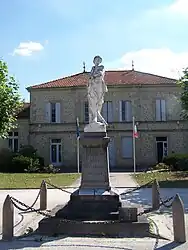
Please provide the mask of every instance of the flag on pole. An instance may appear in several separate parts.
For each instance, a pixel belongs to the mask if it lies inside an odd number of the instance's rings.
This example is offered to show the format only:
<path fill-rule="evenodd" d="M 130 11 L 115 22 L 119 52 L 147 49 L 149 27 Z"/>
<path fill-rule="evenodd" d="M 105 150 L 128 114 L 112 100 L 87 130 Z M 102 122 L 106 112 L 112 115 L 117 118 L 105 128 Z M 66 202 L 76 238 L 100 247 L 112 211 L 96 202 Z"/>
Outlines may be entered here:
<path fill-rule="evenodd" d="M 76 129 L 77 139 L 81 138 L 80 137 L 79 124 L 79 120 L 77 116 L 76 123 Z"/>
<path fill-rule="evenodd" d="M 138 133 L 136 123 L 134 126 L 133 136 L 134 138 L 138 138 Z"/>

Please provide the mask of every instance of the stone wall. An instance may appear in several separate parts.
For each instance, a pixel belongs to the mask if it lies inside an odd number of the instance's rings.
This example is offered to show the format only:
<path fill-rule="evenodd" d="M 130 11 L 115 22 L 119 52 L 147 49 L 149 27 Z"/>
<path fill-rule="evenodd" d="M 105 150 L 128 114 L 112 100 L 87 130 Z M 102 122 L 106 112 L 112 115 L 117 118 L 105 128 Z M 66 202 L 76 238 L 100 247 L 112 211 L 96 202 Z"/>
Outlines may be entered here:
<path fill-rule="evenodd" d="M 120 122 L 120 100 L 132 100 L 133 114 L 136 120 L 138 129 L 139 137 L 136 141 L 136 161 L 138 165 L 145 166 L 156 163 L 157 159 L 155 138 L 158 136 L 164 136 L 168 137 L 168 152 L 174 151 L 182 153 L 187 152 L 188 123 L 181 120 L 180 114 L 181 110 L 179 99 L 180 90 L 175 86 L 155 86 L 139 86 L 135 87 L 126 85 L 128 86 L 117 86 L 109 87 L 109 91 L 105 97 L 105 101 L 113 101 L 113 123 L 108 126 L 108 135 L 114 139 L 116 166 L 124 168 L 133 166 L 133 159 L 123 159 L 122 154 L 121 141 L 123 136 L 132 136 L 132 122 L 124 123 Z M 30 121 L 26 119 L 20 119 L 18 122 L 19 142 L 24 145 L 29 143 L 38 149 L 39 154 L 45 158 L 45 163 L 50 164 L 50 140 L 55 138 L 62 139 L 62 165 L 67 166 L 76 166 L 76 128 L 75 124 L 77 115 L 80 121 L 80 130 L 83 131 L 84 125 L 84 104 L 87 99 L 86 87 L 82 87 L 78 88 L 69 88 L 63 89 L 59 88 L 38 90 L 36 89 L 31 91 L 31 100 Z M 54 102 L 61 102 L 61 116 L 60 123 L 56 124 L 48 123 L 45 116 L 45 103 Z M 155 102 L 157 98 L 166 99 L 167 122 L 155 122 Z M 6 140 L 0 140 L 0 148 L 8 145 Z"/>

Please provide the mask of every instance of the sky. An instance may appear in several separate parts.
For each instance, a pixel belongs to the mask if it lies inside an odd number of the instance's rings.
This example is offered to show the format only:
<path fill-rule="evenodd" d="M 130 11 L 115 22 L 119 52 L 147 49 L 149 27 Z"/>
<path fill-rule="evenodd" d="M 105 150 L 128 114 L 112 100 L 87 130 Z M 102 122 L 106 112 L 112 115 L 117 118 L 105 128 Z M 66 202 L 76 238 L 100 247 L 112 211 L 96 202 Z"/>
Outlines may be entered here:
<path fill-rule="evenodd" d="M 133 60 L 135 70 L 151 73 L 174 78 L 179 78 L 183 68 L 188 67 L 188 0 L 135 0 L 131 1 L 125 0 L 89 0 L 36 0 L 32 1 L 20 0 L 15 1 L 9 0 L 1 0 L 0 31 L 1 29 L 0 42 L 0 58 L 8 63 L 9 73 L 15 76 L 20 85 L 20 92 L 23 98 L 29 101 L 29 96 L 26 87 L 81 72 L 83 71 L 83 62 L 85 62 L 87 71 L 91 70 L 93 57 L 99 54 L 103 59 L 103 64 L 106 70 L 131 69 Z"/>

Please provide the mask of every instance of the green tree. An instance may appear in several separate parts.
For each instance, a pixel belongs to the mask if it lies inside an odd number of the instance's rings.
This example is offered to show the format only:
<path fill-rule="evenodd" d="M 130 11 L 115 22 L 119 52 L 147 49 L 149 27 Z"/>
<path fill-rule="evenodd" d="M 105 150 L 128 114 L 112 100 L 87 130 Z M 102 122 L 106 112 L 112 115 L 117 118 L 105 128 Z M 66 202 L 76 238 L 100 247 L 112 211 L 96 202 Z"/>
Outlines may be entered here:
<path fill-rule="evenodd" d="M 19 88 L 17 83 L 14 77 L 13 76 L 9 76 L 8 67 L 5 61 L 0 60 L 0 138 L 5 138 L 8 136 L 8 132 L 11 130 L 16 127 L 17 113 L 21 110 L 23 103 L 20 96 L 18 92 Z"/>
<path fill-rule="evenodd" d="M 184 119 L 187 119 L 188 117 L 188 68 L 187 68 L 183 70 L 183 74 L 181 78 L 179 79 L 178 84 L 181 88 L 182 92 L 181 90 L 181 97 L 180 97 L 182 109 L 182 114 L 181 114 Z"/>

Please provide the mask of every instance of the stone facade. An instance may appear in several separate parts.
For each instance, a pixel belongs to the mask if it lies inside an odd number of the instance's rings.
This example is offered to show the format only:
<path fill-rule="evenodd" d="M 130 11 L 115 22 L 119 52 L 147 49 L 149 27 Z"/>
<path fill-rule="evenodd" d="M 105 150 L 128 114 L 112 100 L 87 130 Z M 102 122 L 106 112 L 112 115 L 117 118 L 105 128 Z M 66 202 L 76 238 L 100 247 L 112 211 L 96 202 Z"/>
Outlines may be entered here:
<path fill-rule="evenodd" d="M 105 101 L 112 101 L 112 112 L 113 122 L 108 125 L 108 134 L 113 140 L 114 146 L 112 151 L 114 163 L 114 168 L 128 168 L 133 166 L 133 157 L 125 158 L 122 155 L 122 138 L 127 136 L 132 138 L 132 122 L 121 122 L 120 115 L 120 100 L 128 100 L 132 102 L 132 114 L 135 118 L 137 126 L 139 137 L 136 141 L 136 163 L 138 167 L 145 167 L 156 163 L 158 159 L 156 137 L 166 137 L 168 145 L 168 153 L 174 152 L 181 153 L 187 152 L 188 146 L 187 142 L 188 136 L 187 122 L 181 119 L 180 115 L 181 109 L 181 105 L 179 101 L 180 89 L 175 85 L 159 84 L 161 85 L 136 85 L 108 86 L 108 92 L 105 96 Z M 71 87 L 40 89 L 30 89 L 30 115 L 29 119 L 18 119 L 19 141 L 20 144 L 30 144 L 37 148 L 40 155 L 44 157 L 46 165 L 50 163 L 50 139 L 61 139 L 61 159 L 63 167 L 76 167 L 76 117 L 79 117 L 80 127 L 81 134 L 85 125 L 84 118 L 84 104 L 87 100 L 86 86 L 78 86 L 76 87 Z M 59 123 L 50 123 L 46 117 L 45 107 L 47 102 L 56 102 L 60 103 L 60 119 Z M 161 99 L 166 100 L 166 121 L 156 121 L 156 99 Z M 0 146 L 1 147 L 7 146 L 5 140 Z M 80 156 L 82 153 L 82 149 L 80 149 Z"/>

